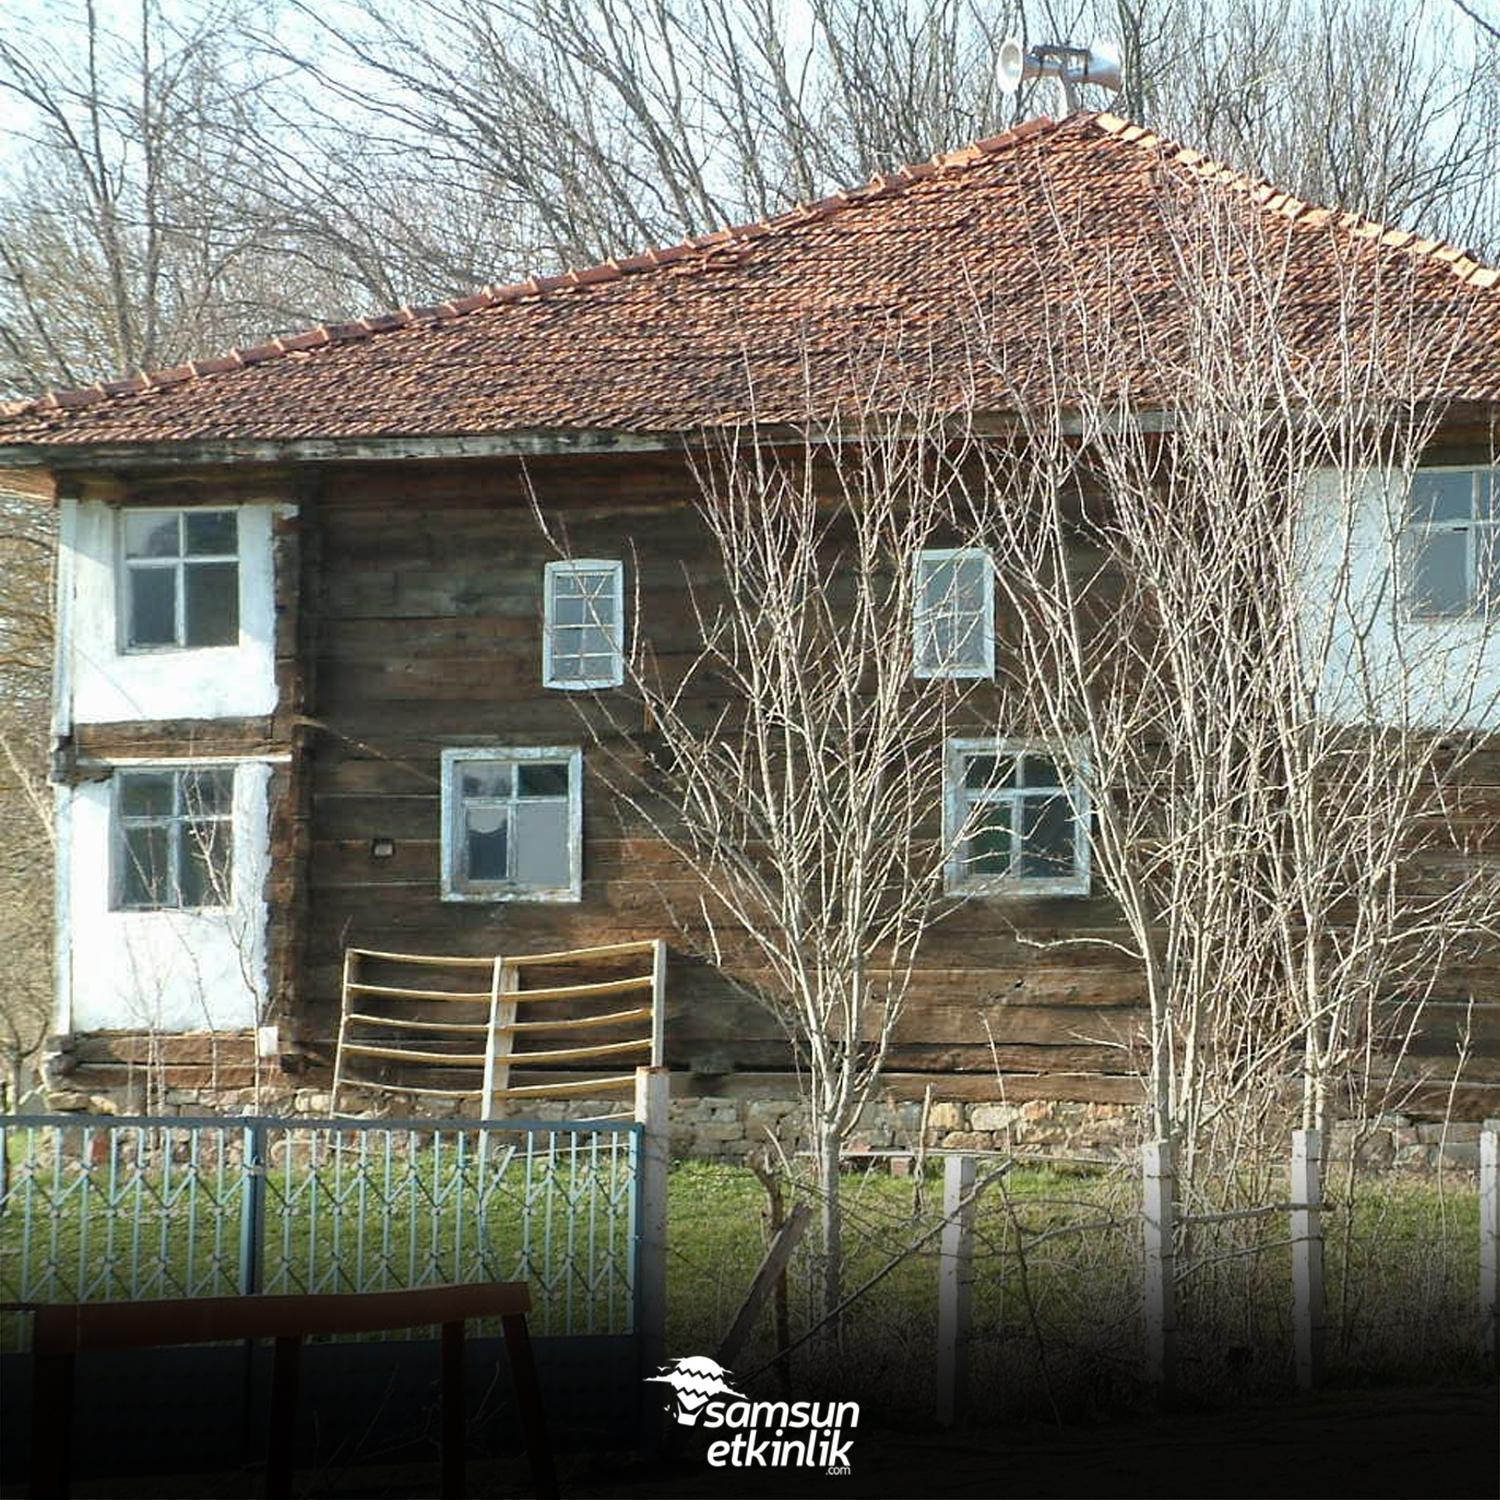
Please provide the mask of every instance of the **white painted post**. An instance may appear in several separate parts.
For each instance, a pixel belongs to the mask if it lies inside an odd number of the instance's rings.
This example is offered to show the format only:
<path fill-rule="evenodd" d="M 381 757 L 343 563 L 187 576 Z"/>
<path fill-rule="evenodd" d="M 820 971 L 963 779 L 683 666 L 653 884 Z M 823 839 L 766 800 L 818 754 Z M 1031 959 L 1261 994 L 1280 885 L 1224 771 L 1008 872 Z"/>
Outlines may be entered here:
<path fill-rule="evenodd" d="M 670 1073 L 666 1067 L 639 1067 L 635 1074 L 635 1120 L 641 1125 L 637 1177 L 637 1237 L 635 1267 L 635 1329 L 638 1341 L 641 1379 L 658 1374 L 665 1360 L 667 1237 L 667 1188 L 668 1184 Z M 642 1384 L 642 1434 L 647 1452 L 659 1447 L 663 1411 L 657 1386 Z"/>
<path fill-rule="evenodd" d="M 1143 1148 L 1143 1203 L 1145 1363 L 1147 1381 L 1165 1391 L 1175 1384 L 1176 1346 L 1175 1267 L 1174 1249 L 1175 1207 L 1172 1149 L 1169 1139 L 1148 1142 Z"/>
<path fill-rule="evenodd" d="M 976 1175 L 976 1161 L 970 1156 L 948 1156 L 944 1162 L 944 1214 L 939 1263 L 939 1312 L 937 1350 L 937 1420 L 941 1426 L 951 1427 L 962 1414 L 967 1390 L 973 1271 L 973 1233 L 974 1203 L 964 1201 L 972 1194 Z"/>
<path fill-rule="evenodd" d="M 1493 1122 L 1487 1122 L 1480 1141 L 1480 1302 L 1482 1353 L 1491 1364 L 1500 1361 L 1500 1131 Z"/>
<path fill-rule="evenodd" d="M 1301 1389 L 1313 1389 L 1321 1381 L 1326 1310 L 1324 1284 L 1324 1245 L 1322 1219 L 1321 1160 L 1321 1134 L 1315 1130 L 1297 1130 L 1292 1133 L 1291 1196 L 1294 1206 L 1290 1223 L 1293 1285 L 1293 1326 L 1297 1383 Z"/>

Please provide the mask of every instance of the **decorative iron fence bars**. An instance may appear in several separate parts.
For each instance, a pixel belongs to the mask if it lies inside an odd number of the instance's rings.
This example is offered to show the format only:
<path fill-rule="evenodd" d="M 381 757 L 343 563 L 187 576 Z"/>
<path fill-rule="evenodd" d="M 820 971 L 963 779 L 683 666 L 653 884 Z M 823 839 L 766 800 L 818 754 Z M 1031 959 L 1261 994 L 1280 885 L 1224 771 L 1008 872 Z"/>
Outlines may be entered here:
<path fill-rule="evenodd" d="M 631 1333 L 637 1326 L 638 1171 L 642 1128 L 634 1122 L 318 1121 L 263 1119 L 68 1116 L 11 1117 L 0 1123 L 0 1303 L 402 1289 L 447 1282 L 526 1280 L 532 1288 L 534 1329 L 542 1334 Z M 0 1313 L 0 1349 L 22 1348 L 29 1319 Z"/>

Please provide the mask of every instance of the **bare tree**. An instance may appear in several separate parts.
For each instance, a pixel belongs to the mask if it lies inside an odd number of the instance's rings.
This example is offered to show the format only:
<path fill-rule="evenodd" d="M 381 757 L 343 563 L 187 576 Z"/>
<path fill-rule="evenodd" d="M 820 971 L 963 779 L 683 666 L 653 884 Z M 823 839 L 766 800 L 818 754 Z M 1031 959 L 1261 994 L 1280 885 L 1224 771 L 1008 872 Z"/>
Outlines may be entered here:
<path fill-rule="evenodd" d="M 697 643 L 684 670 L 675 667 L 684 643 L 661 641 L 662 657 L 636 621 L 624 694 L 635 710 L 625 713 L 615 692 L 584 703 L 596 750 L 592 762 L 618 799 L 663 841 L 693 878 L 691 896 L 668 897 L 679 932 L 779 1020 L 796 1057 L 821 1197 L 825 1313 L 840 1306 L 843 1267 L 840 1150 L 874 1092 L 904 1006 L 923 938 L 944 908 L 945 843 L 939 831 L 944 734 L 975 684 L 914 681 L 915 555 L 925 547 L 952 540 L 958 470 L 952 436 L 914 406 L 907 422 L 876 423 L 876 411 L 857 412 L 799 445 L 769 449 L 752 428 L 730 435 L 699 462 L 697 512 L 717 577 L 690 590 Z M 565 555 L 567 538 L 538 511 Z M 643 709 L 650 734 L 632 732 Z"/>
<path fill-rule="evenodd" d="M 1459 787 L 1500 707 L 1487 498 L 1469 498 L 1457 561 L 1426 542 L 1433 481 L 1412 476 L 1441 418 L 1449 364 L 1483 305 L 1455 283 L 1452 319 L 1425 326 L 1412 313 L 1431 268 L 1327 233 L 1324 274 L 1341 291 L 1316 328 L 1299 304 L 1294 272 L 1260 208 L 1214 185 L 1192 191 L 1167 248 L 1107 267 L 1078 247 L 1079 292 L 1044 340 L 1051 362 L 1014 375 L 1019 436 L 985 449 L 989 478 L 976 519 L 987 526 L 1014 635 L 1002 722 L 1055 741 L 1091 797 L 1098 875 L 1118 904 L 1149 1003 L 1151 1128 L 1184 1142 L 1189 1177 L 1199 1156 L 1225 1164 L 1241 1146 L 1404 1098 L 1412 1082 L 1408 1046 L 1431 999 L 1447 996 L 1500 910 L 1498 870 L 1484 854 L 1494 818 L 1463 804 Z M 1455 473 L 1455 490 L 1494 483 L 1484 469 Z M 1168 288 L 1147 310 L 1133 288 Z"/>

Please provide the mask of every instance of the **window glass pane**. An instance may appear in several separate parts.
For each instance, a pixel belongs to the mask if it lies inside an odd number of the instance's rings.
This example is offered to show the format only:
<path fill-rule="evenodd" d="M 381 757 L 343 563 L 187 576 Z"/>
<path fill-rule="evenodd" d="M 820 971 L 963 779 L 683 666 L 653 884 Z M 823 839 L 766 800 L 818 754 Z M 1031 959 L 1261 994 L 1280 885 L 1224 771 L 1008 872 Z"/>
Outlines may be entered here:
<path fill-rule="evenodd" d="M 117 775 L 118 815 L 129 818 L 170 816 L 174 810 L 175 775 L 171 772 L 122 772 Z"/>
<path fill-rule="evenodd" d="M 126 557 L 176 557 L 179 552 L 179 513 L 161 514 L 127 513 L 124 518 L 124 535 L 125 553 Z"/>
<path fill-rule="evenodd" d="M 1468 567 L 1468 537 L 1466 531 L 1446 532 L 1417 533 L 1411 536 L 1408 543 L 1410 605 L 1415 614 L 1436 616 L 1461 614 L 1469 605 Z"/>
<path fill-rule="evenodd" d="M 965 787 L 969 789 L 983 789 L 1012 785 L 1015 769 L 1014 758 L 991 755 L 970 755 L 965 758 Z"/>
<path fill-rule="evenodd" d="M 184 512 L 185 550 L 188 554 L 203 556 L 234 556 L 237 552 L 237 531 L 236 512 L 231 511 Z"/>
<path fill-rule="evenodd" d="M 127 642 L 130 646 L 176 645 L 175 593 L 177 573 L 175 567 L 142 567 L 127 569 L 128 597 L 128 619 Z"/>
<path fill-rule="evenodd" d="M 466 798 L 510 798 L 512 785 L 512 766 L 509 761 L 474 761 L 462 762 L 461 771 L 462 795 Z"/>
<path fill-rule="evenodd" d="M 978 813 L 973 832 L 966 843 L 964 862 L 966 876 L 1004 876 L 1010 873 L 1012 853 L 1011 826 L 1011 803 L 988 804 Z"/>
<path fill-rule="evenodd" d="M 590 617 L 591 606 L 590 602 L 570 592 L 567 596 L 555 596 L 553 606 L 553 622 L 555 626 L 578 626 L 584 624 Z"/>
<path fill-rule="evenodd" d="M 606 655 L 586 656 L 578 659 L 578 672 L 580 680 L 595 682 L 604 682 L 613 680 L 617 675 L 615 656 L 611 653 Z"/>
<path fill-rule="evenodd" d="M 522 762 L 517 765 L 517 798 L 543 798 L 566 797 L 569 789 L 569 764 L 548 762 L 534 763 Z"/>
<path fill-rule="evenodd" d="M 1500 526 L 1486 525 L 1474 527 L 1474 538 L 1477 549 L 1476 568 L 1478 601 L 1491 609 L 1500 607 Z"/>
<path fill-rule="evenodd" d="M 226 819 L 197 821 L 189 819 L 179 824 L 181 904 L 184 908 L 228 906 L 230 899 L 230 878 L 231 826 Z"/>
<path fill-rule="evenodd" d="M 231 812 L 234 774 L 232 767 L 217 767 L 212 769 L 184 772 L 182 779 L 182 811 L 189 816 L 225 815 Z"/>
<path fill-rule="evenodd" d="M 924 560 L 922 564 L 922 584 L 921 597 L 924 608 L 930 613 L 939 612 L 948 604 L 954 588 L 954 563 L 950 560 Z"/>
<path fill-rule="evenodd" d="M 170 827 L 163 825 L 126 826 L 121 833 L 120 905 L 126 907 L 160 907 L 171 905 L 169 850 Z"/>
<path fill-rule="evenodd" d="M 1410 519 L 1421 522 L 1468 520 L 1473 514 L 1474 471 L 1440 472 L 1419 470 L 1413 477 L 1410 494 Z"/>
<path fill-rule="evenodd" d="M 1049 757 L 1030 755 L 1024 757 L 1023 784 L 1030 787 L 1047 786 L 1059 786 L 1063 784 L 1056 761 Z"/>
<path fill-rule="evenodd" d="M 465 865 L 468 879 L 475 882 L 503 881 L 508 878 L 507 842 L 509 814 L 506 808 L 470 808 L 465 811 Z"/>
<path fill-rule="evenodd" d="M 590 626 L 582 630 L 582 652 L 586 655 L 601 655 L 609 659 L 613 654 L 612 632 L 605 628 Z"/>
<path fill-rule="evenodd" d="M 1020 875 L 1024 878 L 1055 879 L 1074 874 L 1074 819 L 1069 799 L 1065 796 L 1027 797 L 1022 800 L 1022 842 Z"/>
<path fill-rule="evenodd" d="M 184 567 L 186 594 L 185 646 L 199 647 L 237 644 L 238 638 L 239 614 L 238 585 L 238 564 L 232 563 L 188 564 Z"/>
<path fill-rule="evenodd" d="M 1478 492 L 1476 496 L 1476 516 L 1483 520 L 1500 521 L 1500 470 L 1480 471 L 1478 478 Z"/>
<path fill-rule="evenodd" d="M 563 801 L 518 803 L 515 808 L 515 879 L 517 884 L 536 889 L 555 889 L 569 884 L 568 838 L 568 804 Z"/>

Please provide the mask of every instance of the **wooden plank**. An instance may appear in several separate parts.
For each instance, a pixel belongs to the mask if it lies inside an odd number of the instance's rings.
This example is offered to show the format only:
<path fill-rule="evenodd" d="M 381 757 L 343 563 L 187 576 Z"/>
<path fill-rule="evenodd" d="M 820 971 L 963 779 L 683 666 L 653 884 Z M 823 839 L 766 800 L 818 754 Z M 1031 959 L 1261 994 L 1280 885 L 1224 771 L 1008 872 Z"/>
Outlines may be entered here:
<path fill-rule="evenodd" d="M 495 1090 L 495 1098 L 508 1098 L 592 1097 L 593 1091 L 608 1092 L 633 1086 L 635 1075 L 622 1075 L 613 1077 L 593 1078 L 572 1082 L 562 1082 L 523 1086 L 513 1086 Z"/>
<path fill-rule="evenodd" d="M 420 1063 L 425 1065 L 483 1067 L 486 1054 L 451 1054 L 393 1047 L 386 1047 L 360 1042 L 345 1041 L 344 1054 Z"/>
<path fill-rule="evenodd" d="M 524 955 L 508 958 L 509 962 L 519 967 L 588 961 L 606 957 L 653 952 L 654 939 L 628 941 L 572 950 Z"/>
<path fill-rule="evenodd" d="M 396 1094 L 449 1099 L 478 1098 L 480 1091 L 478 1087 L 466 1089 L 440 1089 L 427 1086 L 416 1086 L 408 1084 L 393 1084 L 345 1076 L 343 1082 L 345 1087 Z"/>
<path fill-rule="evenodd" d="M 762 1307 L 785 1270 L 811 1219 L 811 1206 L 804 1201 L 796 1204 L 790 1216 L 779 1228 L 773 1238 L 738 1311 L 716 1354 L 717 1361 L 731 1366 L 751 1331 Z"/>
<path fill-rule="evenodd" d="M 509 1059 L 511 1067 L 518 1068 L 543 1064 L 561 1063 L 565 1064 L 596 1057 L 615 1056 L 650 1048 L 651 1042 L 648 1036 L 628 1041 L 538 1052 L 513 1052 Z"/>
<path fill-rule="evenodd" d="M 1488 1121 L 1481 1135 L 1480 1168 L 1480 1290 L 1481 1354 L 1492 1369 L 1500 1359 L 1500 1134 L 1495 1121 Z"/>
<path fill-rule="evenodd" d="M 511 1023 L 505 1030 L 513 1034 L 517 1034 L 594 1028 L 642 1019 L 650 1019 L 653 1015 L 653 1006 L 644 1006 L 626 1010 L 587 1016 Z"/>
<path fill-rule="evenodd" d="M 450 955 L 417 954 L 401 953 L 361 948 L 349 950 L 364 958 L 438 967 L 482 967 L 489 968 L 492 963 L 492 957 L 470 957 Z"/>
<path fill-rule="evenodd" d="M 1143 1195 L 1141 1212 L 1144 1256 L 1144 1326 L 1146 1381 L 1162 1390 L 1171 1390 L 1176 1380 L 1175 1223 L 1175 1188 L 1171 1142 L 1165 1140 L 1149 1142 L 1142 1148 Z"/>
<path fill-rule="evenodd" d="M 638 1219 L 634 1322 L 639 1356 L 638 1379 L 643 1382 L 659 1373 L 665 1358 L 668 1278 L 668 1174 L 670 1155 L 670 1076 L 663 1068 L 638 1068 L 632 1078 L 636 1119 L 642 1128 L 637 1157 L 636 1184 Z M 642 1447 L 650 1453 L 659 1445 L 662 1419 L 660 1407 L 642 1394 Z"/>
<path fill-rule="evenodd" d="M 458 1001 L 467 1003 L 488 1004 L 490 997 L 489 991 L 479 992 L 464 992 L 418 989 L 360 982 L 348 985 L 348 989 L 354 993 L 375 994 L 393 998 L 440 1001 Z"/>
<path fill-rule="evenodd" d="M 490 1028 L 483 1022 L 469 1023 L 417 1020 L 394 1017 L 380 1017 L 359 1013 L 351 1013 L 347 1019 L 350 1023 L 361 1023 L 384 1027 L 445 1033 L 486 1034 Z"/>
<path fill-rule="evenodd" d="M 298 1336 L 305 1337 L 383 1331 L 530 1312 L 530 1293 L 526 1282 L 454 1284 L 381 1292 L 234 1296 L 40 1305 L 34 1313 L 33 1350 L 46 1355 L 184 1344 Z"/>
<path fill-rule="evenodd" d="M 514 998 L 519 1002 L 583 999 L 613 995 L 653 987 L 653 976 L 648 974 L 628 978 L 565 986 L 553 986 L 531 990 L 517 991 Z M 513 965 L 519 961 L 509 960 Z"/>

